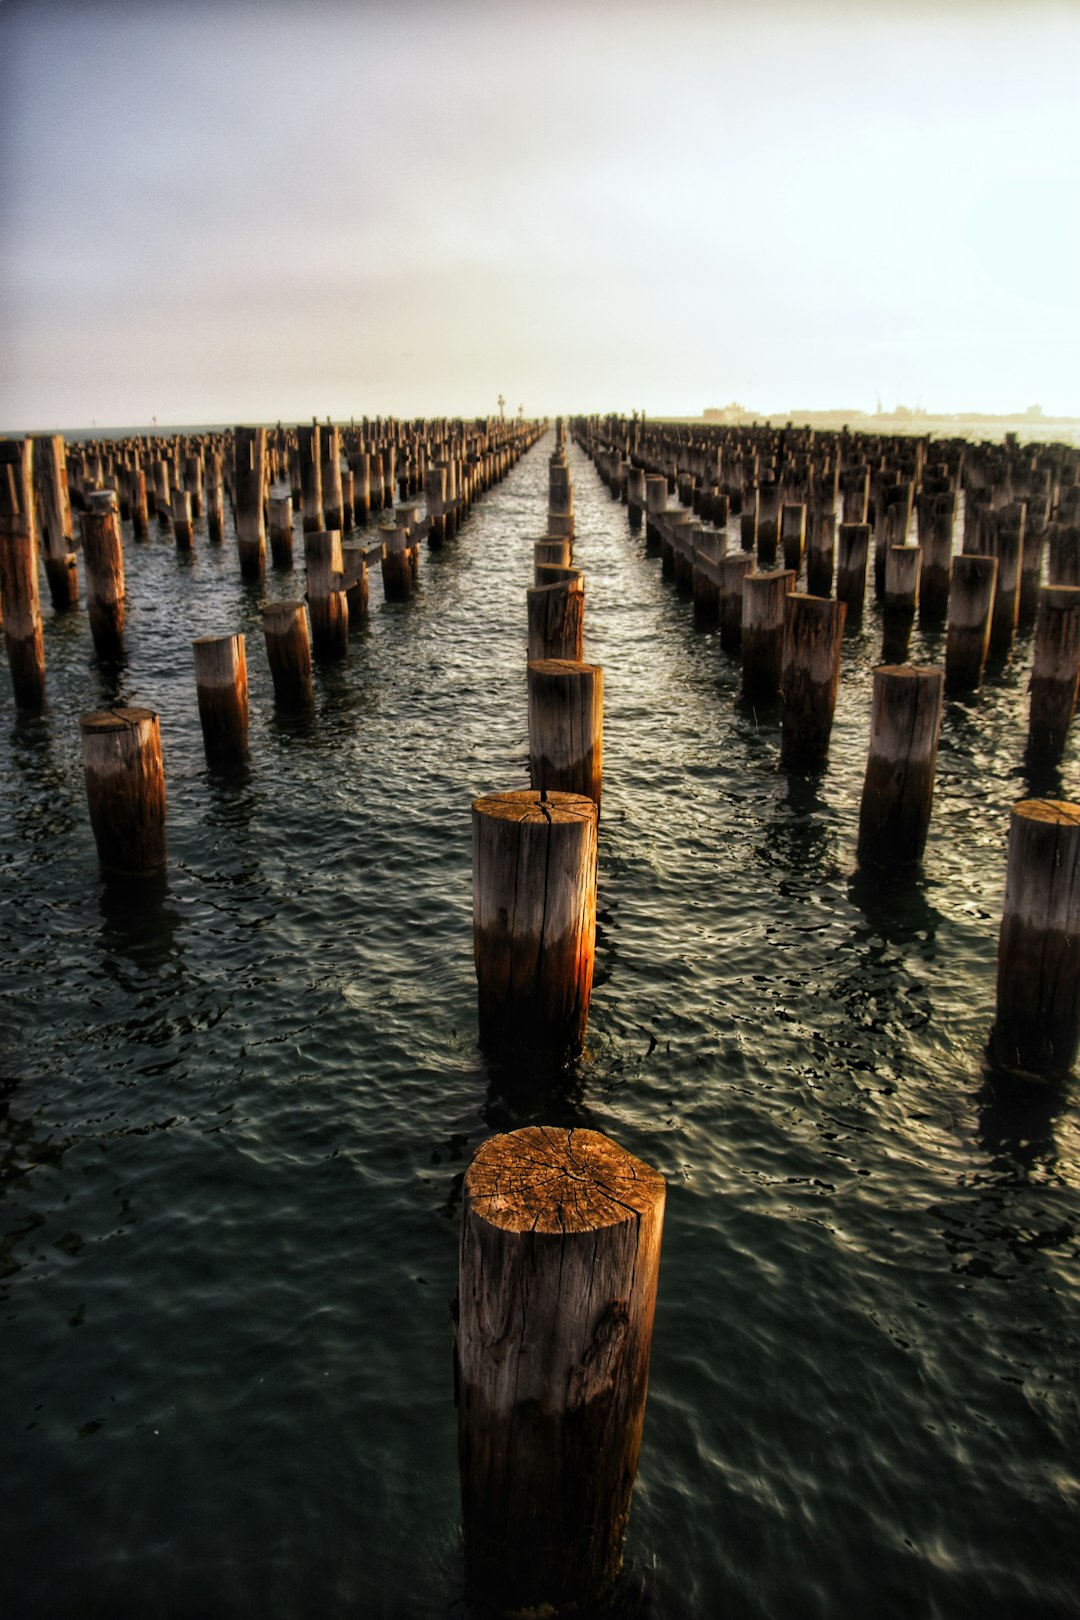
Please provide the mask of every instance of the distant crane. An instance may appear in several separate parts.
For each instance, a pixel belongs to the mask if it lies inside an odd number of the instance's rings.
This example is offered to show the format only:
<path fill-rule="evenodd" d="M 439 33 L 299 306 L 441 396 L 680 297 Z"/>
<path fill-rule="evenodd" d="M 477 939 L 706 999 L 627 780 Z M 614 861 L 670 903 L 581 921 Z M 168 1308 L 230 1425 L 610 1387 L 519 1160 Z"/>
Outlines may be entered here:
<path fill-rule="evenodd" d="M 498 400 L 498 404 L 500 416 L 500 421 L 505 421 L 505 401 L 504 396 L 500 393 Z"/>

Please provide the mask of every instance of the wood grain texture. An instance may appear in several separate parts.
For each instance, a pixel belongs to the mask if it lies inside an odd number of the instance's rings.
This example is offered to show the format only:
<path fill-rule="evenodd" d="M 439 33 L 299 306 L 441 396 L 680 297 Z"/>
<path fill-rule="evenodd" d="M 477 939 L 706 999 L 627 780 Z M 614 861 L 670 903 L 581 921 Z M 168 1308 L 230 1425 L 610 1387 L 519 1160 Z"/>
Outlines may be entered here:
<path fill-rule="evenodd" d="M 472 1591 L 510 1612 L 589 1606 L 617 1574 L 641 1442 L 665 1200 L 664 1178 L 613 1142 L 593 1131 L 531 1127 L 491 1139 L 480 1148 L 465 1178 L 455 1356 L 461 1486 L 468 1577 Z"/>
<path fill-rule="evenodd" d="M 275 702 L 282 708 L 305 708 L 312 701 L 312 663 L 307 613 L 304 602 L 280 601 L 265 605 L 262 611 L 265 644 L 274 686 Z"/>
<path fill-rule="evenodd" d="M 1048 586 L 1040 590 L 1031 677 L 1028 738 L 1031 751 L 1045 762 L 1056 761 L 1062 756 L 1075 709 L 1080 672 L 1080 587 Z"/>
<path fill-rule="evenodd" d="M 840 683 L 841 657 L 846 609 L 844 604 L 830 599 L 792 593 L 786 597 L 782 681 L 782 759 L 786 765 L 808 766 L 820 763 L 827 756 L 835 706 Z"/>
<path fill-rule="evenodd" d="M 130 707 L 88 713 L 80 717 L 85 782 L 91 824 L 101 864 L 110 870 L 131 875 L 154 870 L 165 863 L 165 786 L 158 715 L 150 709 Z"/>
<path fill-rule="evenodd" d="M 1080 805 L 1063 801 L 1027 800 L 1012 806 L 1007 860 L 1006 887 L 998 949 L 997 1016 L 990 1044 L 996 1063 L 1010 1070 L 1052 1079 L 1065 1077 L 1073 1068 L 1080 1042 Z"/>
<path fill-rule="evenodd" d="M 583 794 L 601 807 L 603 756 L 603 671 L 600 666 L 568 660 L 548 659 L 527 664 L 530 777 L 533 789 Z"/>
<path fill-rule="evenodd" d="M 944 686 L 943 670 L 934 667 L 884 666 L 874 671 L 870 746 L 860 808 L 858 861 L 886 866 L 918 862 L 924 852 L 931 811 Z"/>
<path fill-rule="evenodd" d="M 528 657 L 529 662 L 552 658 L 560 658 L 580 662 L 583 658 L 584 579 L 580 570 L 570 569 L 568 578 L 553 584 L 532 588 L 527 591 Z"/>
<path fill-rule="evenodd" d="M 572 793 L 523 791 L 490 795 L 473 803 L 473 925 L 481 1042 L 490 1052 L 535 1053 L 556 1057 L 579 1050 L 584 1038 L 593 976 L 596 912 L 597 809 L 592 800 Z"/>

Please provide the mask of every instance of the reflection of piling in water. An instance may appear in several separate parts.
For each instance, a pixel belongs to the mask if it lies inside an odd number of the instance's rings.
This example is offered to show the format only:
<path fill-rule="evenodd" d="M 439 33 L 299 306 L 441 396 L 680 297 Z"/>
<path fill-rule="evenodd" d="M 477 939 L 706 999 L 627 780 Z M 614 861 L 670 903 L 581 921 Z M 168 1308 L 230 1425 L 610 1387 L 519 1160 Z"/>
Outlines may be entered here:
<path fill-rule="evenodd" d="M 597 808 L 591 799 L 574 794 L 525 791 L 490 795 L 473 803 L 473 923 L 481 1044 L 493 1054 L 515 1050 L 568 1056 L 579 1050 L 584 1039 L 593 975 L 596 899 Z"/>
<path fill-rule="evenodd" d="M 469 1592 L 504 1613 L 590 1612 L 617 1574 L 642 1437 L 665 1198 L 663 1177 L 595 1131 L 529 1127 L 490 1139 L 479 1149 L 465 1178 L 455 1339 L 455 1381 L 464 1539 Z"/>
<path fill-rule="evenodd" d="M 84 715 L 80 719 L 85 780 L 90 819 L 101 865 L 115 872 L 136 874 L 156 869 L 165 863 L 165 788 L 158 717 L 154 711 L 143 708 L 118 708 Z"/>
<path fill-rule="evenodd" d="M 860 809 L 858 856 L 860 864 L 899 865 L 916 863 L 922 857 L 930 820 L 943 698 L 944 675 L 941 669 L 906 666 L 881 666 L 874 671 L 870 747 Z"/>
<path fill-rule="evenodd" d="M 1080 805 L 1060 801 L 1028 800 L 1012 806 L 1007 862 L 1006 889 L 998 947 L 997 1016 L 990 1042 L 993 1058 L 1004 1068 L 1050 1078 L 1064 1077 L 1072 1069 L 1080 1042 Z"/>

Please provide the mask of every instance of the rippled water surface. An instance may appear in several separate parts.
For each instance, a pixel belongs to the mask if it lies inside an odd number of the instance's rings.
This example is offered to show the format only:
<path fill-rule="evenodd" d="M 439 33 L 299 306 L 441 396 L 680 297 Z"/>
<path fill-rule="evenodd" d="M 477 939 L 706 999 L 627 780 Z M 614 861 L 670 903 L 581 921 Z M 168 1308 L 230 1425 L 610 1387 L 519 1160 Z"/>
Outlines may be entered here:
<path fill-rule="evenodd" d="M 167 536 L 127 545 L 128 663 L 110 676 L 95 667 L 84 613 L 46 621 L 49 711 L 18 719 L 4 679 L 0 715 L 3 1000 L 0 1216 L 3 1585 L 14 1617 L 463 1617 L 449 1321 L 463 1168 L 488 1133 L 531 1121 L 582 1123 L 609 1133 L 668 1177 L 669 1197 L 645 1439 L 628 1544 L 625 1613 L 674 1620 L 874 1616 L 1052 1620 L 1077 1614 L 1078 1154 L 1075 1084 L 1029 1092 L 985 1072 L 1009 804 L 1029 791 L 1024 756 L 1029 638 L 972 704 L 947 703 L 924 874 L 900 886 L 854 882 L 854 845 L 880 625 L 872 608 L 848 642 L 831 761 L 817 777 L 780 769 L 778 715 L 740 704 L 738 667 L 700 630 L 580 451 L 572 450 L 579 561 L 586 573 L 586 656 L 605 667 L 605 761 L 596 978 L 587 1055 L 572 1071 L 526 1087 L 488 1072 L 477 1050 L 471 941 L 470 798 L 527 782 L 524 592 L 545 518 L 547 438 L 477 505 L 453 547 L 423 557 L 419 594 L 388 606 L 373 578 L 371 618 L 342 665 L 319 672 L 311 719 L 275 719 L 259 604 L 302 592 L 298 574 L 242 585 L 231 540 L 181 559 Z M 77 715 L 115 699 L 159 710 L 169 796 L 167 877 L 118 890 L 100 877 L 85 808 Z M 246 630 L 252 706 L 251 768 L 233 781 L 207 772 L 195 706 L 190 638 Z M 1054 791 L 1080 797 L 1073 744 Z M 913 657 L 941 659 L 942 642 L 915 634 Z"/>

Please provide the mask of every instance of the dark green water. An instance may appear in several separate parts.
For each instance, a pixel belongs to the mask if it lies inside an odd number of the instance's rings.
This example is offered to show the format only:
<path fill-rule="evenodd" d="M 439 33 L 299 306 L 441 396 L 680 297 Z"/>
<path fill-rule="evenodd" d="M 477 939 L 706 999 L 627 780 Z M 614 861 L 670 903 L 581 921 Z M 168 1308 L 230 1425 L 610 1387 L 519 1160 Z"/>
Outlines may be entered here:
<path fill-rule="evenodd" d="M 84 614 L 46 621 L 50 710 L 28 721 L 0 694 L 0 850 L 4 972 L 0 1205 L 3 1592 L 13 1618 L 464 1617 L 449 1325 L 462 1171 L 487 1133 L 530 1121 L 575 1122 L 605 1131 L 666 1174 L 669 1196 L 645 1441 L 630 1530 L 624 1613 L 662 1620 L 803 1620 L 869 1615 L 908 1620 L 1060 1620 L 1076 1614 L 1079 1146 L 1075 1085 L 1028 1093 L 985 1072 L 1009 804 L 1029 791 L 1023 765 L 1028 641 L 971 706 L 947 704 L 925 872 L 902 888 L 853 882 L 855 834 L 880 630 L 872 610 L 848 644 L 830 766 L 816 778 L 780 770 L 777 716 L 739 705 L 739 672 L 666 583 L 585 459 L 573 449 L 579 561 L 586 571 L 586 656 L 605 666 L 606 724 L 596 983 L 587 1056 L 572 1070 L 526 1090 L 488 1072 L 477 1050 L 471 943 L 471 797 L 527 783 L 524 592 L 546 509 L 548 439 L 479 503 L 452 549 L 426 556 L 413 602 L 374 608 L 345 665 L 320 674 L 310 721 L 275 720 L 257 610 L 264 597 L 300 594 L 296 575 L 242 585 L 231 541 L 182 561 L 167 537 L 127 546 L 129 663 L 112 679 L 96 671 Z M 170 865 L 164 882 L 117 890 L 100 878 L 85 809 L 77 715 L 116 698 L 160 710 L 168 789 Z M 237 782 L 207 773 L 195 707 L 190 638 L 247 630 L 252 705 L 251 770 Z M 1057 790 L 1080 797 L 1074 745 Z M 915 658 L 942 654 L 915 635 Z"/>

